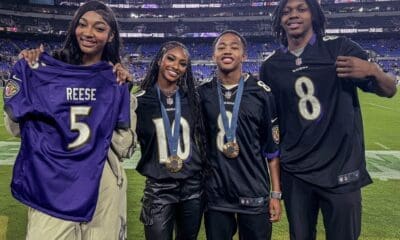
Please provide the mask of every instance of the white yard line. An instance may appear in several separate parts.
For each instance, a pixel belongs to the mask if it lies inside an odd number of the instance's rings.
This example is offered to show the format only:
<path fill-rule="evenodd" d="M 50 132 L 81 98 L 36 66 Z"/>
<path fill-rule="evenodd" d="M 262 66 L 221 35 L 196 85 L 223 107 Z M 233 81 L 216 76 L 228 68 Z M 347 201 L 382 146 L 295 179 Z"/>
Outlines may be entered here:
<path fill-rule="evenodd" d="M 397 112 L 398 111 L 392 108 L 377 104 L 373 103 L 366 103 L 368 104 L 372 106 L 373 106 L 384 109 L 393 111 Z"/>
<path fill-rule="evenodd" d="M 390 150 L 390 148 L 378 142 L 374 142 L 375 144 L 381 147 L 386 150 Z"/>

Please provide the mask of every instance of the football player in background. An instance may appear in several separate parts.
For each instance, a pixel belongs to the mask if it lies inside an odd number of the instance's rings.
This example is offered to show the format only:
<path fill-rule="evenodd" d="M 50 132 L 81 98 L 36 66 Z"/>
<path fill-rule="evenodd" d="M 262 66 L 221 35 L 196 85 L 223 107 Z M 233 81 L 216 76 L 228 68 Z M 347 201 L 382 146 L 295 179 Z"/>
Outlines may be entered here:
<path fill-rule="evenodd" d="M 124 157 L 129 157 L 132 153 L 134 134 L 128 127 L 135 128 L 129 119 L 134 120 L 134 114 L 130 106 L 129 92 L 126 86 L 117 86 L 115 74 L 120 79 L 130 78 L 129 74 L 120 64 L 120 43 L 119 30 L 115 16 L 110 8 L 98 1 L 91 1 L 78 8 L 71 22 L 63 48 L 53 54 L 54 59 L 44 53 L 42 49 L 24 51 L 20 54 L 29 61 L 29 66 L 22 59 L 15 65 L 12 79 L 8 82 L 4 92 L 6 115 L 6 126 L 12 134 L 22 136 L 21 148 L 15 164 L 11 187 L 14 197 L 29 206 L 27 232 L 26 239 L 52 239 L 56 240 L 79 239 L 126 239 L 126 177 L 120 161 Z M 108 62 L 114 64 L 115 73 Z"/>
<path fill-rule="evenodd" d="M 219 35 L 215 40 L 213 46 L 213 59 L 217 66 L 217 70 L 215 78 L 199 87 L 206 128 L 210 167 L 205 186 L 207 203 L 205 215 L 205 224 L 207 239 L 212 240 L 231 240 L 239 228 L 239 240 L 260 240 L 271 239 L 272 223 L 280 220 L 281 212 L 280 199 L 281 195 L 279 175 L 279 134 L 278 121 L 275 109 L 274 98 L 269 87 L 249 74 L 242 72 L 242 65 L 247 56 L 246 52 L 247 42 L 238 32 L 227 30 Z"/>
<path fill-rule="evenodd" d="M 282 45 L 263 64 L 260 71 L 260 79 L 270 86 L 275 97 L 281 132 L 281 176 L 283 197 L 290 228 L 290 239 L 305 240 L 316 239 L 316 228 L 318 213 L 321 209 L 326 233 L 326 239 L 331 240 L 341 239 L 352 240 L 358 239 L 361 229 L 361 193 L 360 188 L 373 182 L 366 169 L 364 139 L 360 105 L 357 93 L 358 89 L 387 97 L 393 96 L 396 91 L 395 83 L 393 77 L 383 72 L 377 64 L 367 61 L 367 54 L 359 45 L 345 37 L 324 37 L 326 21 L 322 10 L 317 0 L 281 0 L 273 15 L 273 27 L 275 35 Z"/>

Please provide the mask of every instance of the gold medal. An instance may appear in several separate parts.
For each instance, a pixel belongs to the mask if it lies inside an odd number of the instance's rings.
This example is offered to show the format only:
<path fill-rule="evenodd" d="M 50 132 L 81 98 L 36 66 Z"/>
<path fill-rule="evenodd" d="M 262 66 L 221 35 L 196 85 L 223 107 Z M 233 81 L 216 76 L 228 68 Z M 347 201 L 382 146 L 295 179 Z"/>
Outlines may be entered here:
<path fill-rule="evenodd" d="M 168 157 L 168 161 L 166 163 L 166 167 L 169 171 L 174 173 L 179 172 L 182 168 L 183 162 L 181 158 L 176 155 Z"/>
<path fill-rule="evenodd" d="M 235 142 L 228 142 L 223 145 L 223 151 L 224 155 L 228 158 L 236 158 L 239 154 L 239 145 Z"/>

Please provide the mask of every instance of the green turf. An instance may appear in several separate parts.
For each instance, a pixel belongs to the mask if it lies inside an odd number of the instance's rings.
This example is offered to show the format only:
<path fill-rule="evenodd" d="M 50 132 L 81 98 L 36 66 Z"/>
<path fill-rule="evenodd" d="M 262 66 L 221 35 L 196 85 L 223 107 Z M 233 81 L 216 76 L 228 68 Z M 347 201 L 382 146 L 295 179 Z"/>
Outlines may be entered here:
<path fill-rule="evenodd" d="M 373 184 L 363 189 L 363 222 L 361 239 L 370 240 L 379 240 L 400 239 L 400 206 L 398 202 L 400 198 L 400 180 L 394 180 L 384 181 L 376 180 Z M 2 228 L 7 226 L 0 226 L 0 240 L 21 240 L 24 239 L 26 220 L 26 207 L 13 199 L 10 193 L 9 186 L 12 168 L 11 166 L 0 166 L 0 223 L 5 223 L 4 216 L 8 217 L 8 224 L 7 239 L 1 239 Z M 139 174 L 132 170 L 127 171 L 129 185 L 128 190 L 128 240 L 143 240 L 143 227 L 139 220 L 140 200 L 142 194 L 144 179 Z M 284 215 L 282 221 L 274 225 L 273 240 L 288 239 L 288 226 Z M 320 224 L 318 227 L 318 239 L 324 239 L 323 229 Z M 203 227 L 198 238 L 201 240 L 205 239 Z"/>
<path fill-rule="evenodd" d="M 391 99 L 379 97 L 373 94 L 360 92 L 359 96 L 362 107 L 365 137 L 366 150 L 400 150 L 400 92 Z M 381 146 L 379 144 L 385 145 L 388 149 Z"/>
<path fill-rule="evenodd" d="M 3 107 L 4 109 L 3 102 L 3 88 L 0 88 L 0 141 L 20 141 L 18 140 L 20 139 L 12 137 L 10 134 L 9 135 L 5 129 L 3 119 L 4 121 L 4 114 Z"/>

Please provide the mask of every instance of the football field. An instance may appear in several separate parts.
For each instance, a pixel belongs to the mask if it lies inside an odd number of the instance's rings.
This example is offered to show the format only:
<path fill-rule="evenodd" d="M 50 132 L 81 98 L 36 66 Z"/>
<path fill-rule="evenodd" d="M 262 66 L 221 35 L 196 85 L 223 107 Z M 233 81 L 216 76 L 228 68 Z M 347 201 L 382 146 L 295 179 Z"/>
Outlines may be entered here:
<path fill-rule="evenodd" d="M 363 189 L 363 222 L 361 240 L 391 240 L 400 239 L 400 114 L 400 94 L 391 99 L 380 98 L 370 94 L 359 93 L 362 105 L 367 154 L 367 162 L 368 168 L 374 180 L 374 184 L 368 186 Z M 0 240 L 23 240 L 25 235 L 26 216 L 27 214 L 26 207 L 12 198 L 9 187 L 12 171 L 12 165 L 19 148 L 19 141 L 6 133 L 3 121 L 3 112 L 0 110 Z M 139 156 L 137 152 L 133 158 L 126 162 L 128 181 L 128 240 L 144 240 L 143 227 L 139 220 L 139 215 L 141 206 L 140 199 L 143 193 L 144 178 L 134 171 L 134 166 Z M 288 239 L 288 225 L 284 215 L 281 222 L 274 225 L 272 240 Z M 318 226 L 318 240 L 325 239 L 321 221 Z M 205 240 L 204 228 L 201 228 L 199 239 Z M 0 106 L 3 107 L 1 93 L 0 95 Z"/>

